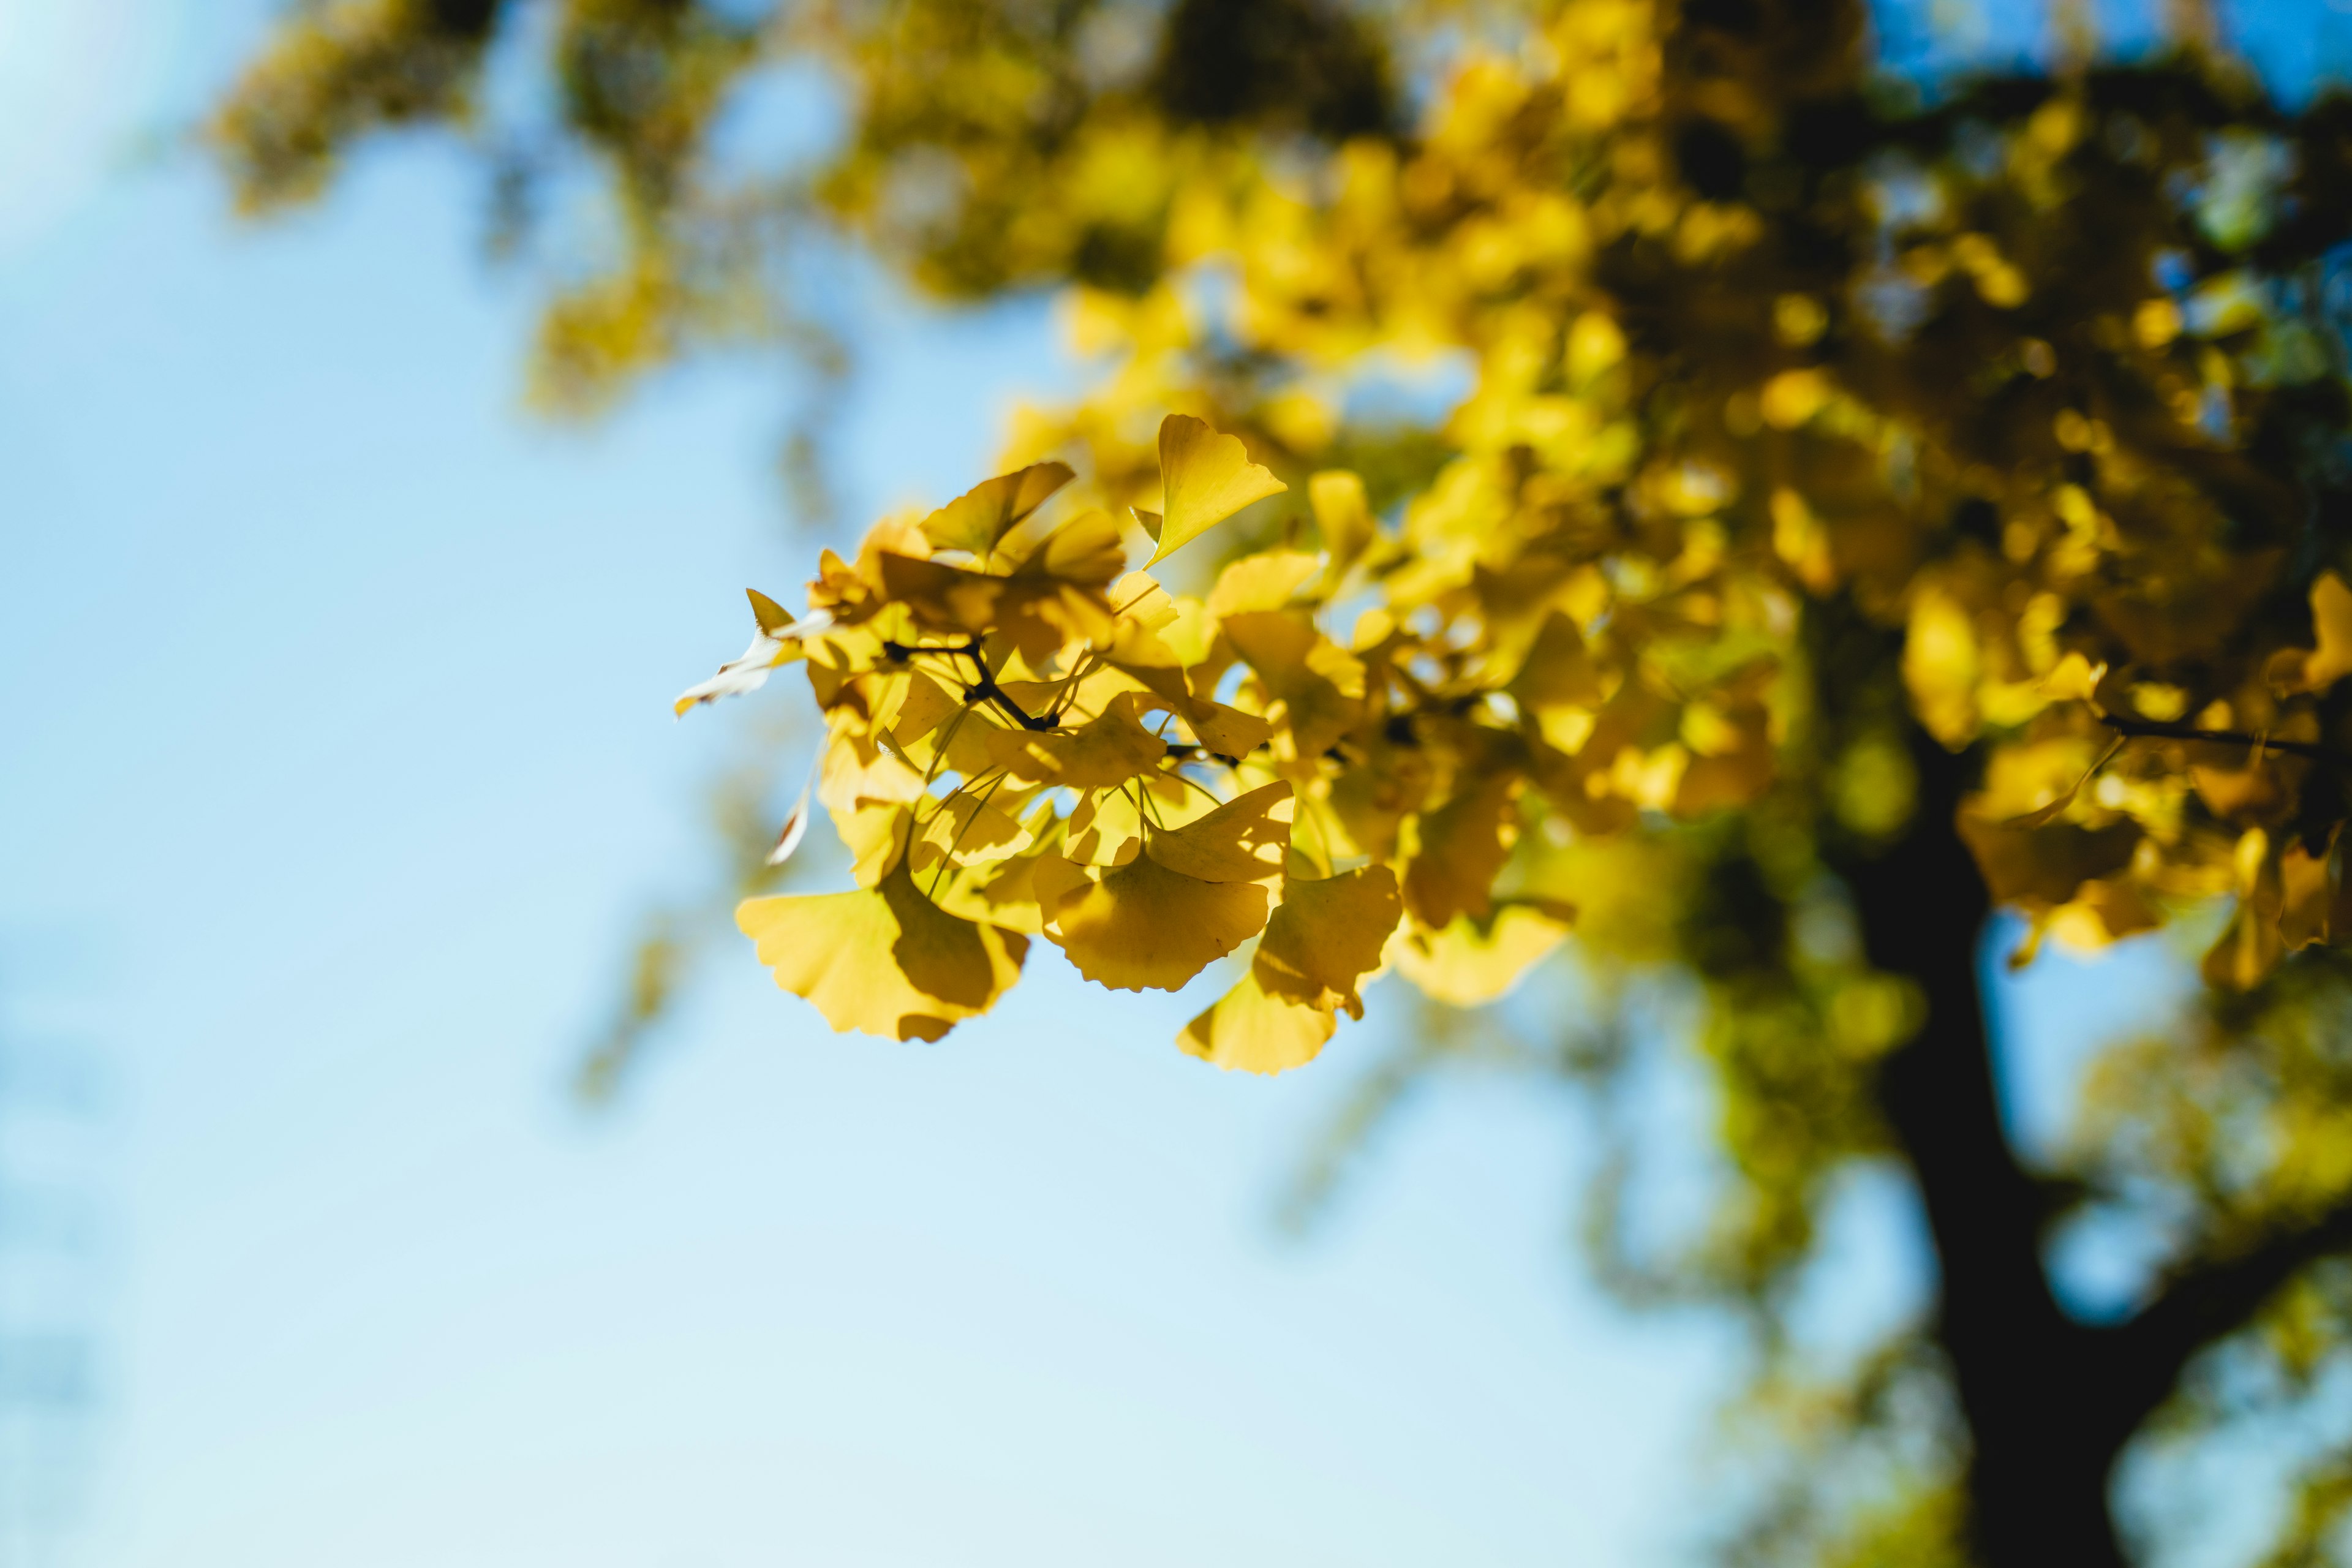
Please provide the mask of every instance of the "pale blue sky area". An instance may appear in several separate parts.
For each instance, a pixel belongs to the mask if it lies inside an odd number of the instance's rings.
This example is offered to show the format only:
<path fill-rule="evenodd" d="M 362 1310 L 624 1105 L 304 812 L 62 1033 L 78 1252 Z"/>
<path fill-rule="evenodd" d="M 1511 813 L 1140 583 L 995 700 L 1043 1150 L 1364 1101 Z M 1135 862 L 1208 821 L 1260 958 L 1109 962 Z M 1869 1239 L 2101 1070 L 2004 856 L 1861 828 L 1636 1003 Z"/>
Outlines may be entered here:
<path fill-rule="evenodd" d="M 1348 1032 L 1316 1069 L 1265 1082 L 1207 1070 L 1168 1043 L 1200 997 L 1112 998 L 1080 984 L 1049 947 L 1000 1012 L 930 1048 L 838 1037 L 730 949 L 616 1112 L 582 1114 L 562 1081 L 607 1002 L 641 901 L 692 883 L 704 848 L 697 794 L 746 708 L 670 720 L 667 700 L 741 643 L 744 584 L 796 584 L 809 547 L 785 540 L 772 458 L 788 390 L 773 369 L 737 364 L 665 383 L 589 432 L 534 423 L 517 407 L 529 300 L 481 263 L 473 174 L 426 146 L 368 160 L 329 206 L 259 231 L 233 225 L 215 181 L 184 162 L 126 173 L 132 132 L 189 109 L 255 35 L 257 0 L 0 0 L 0 1019 L 61 1019 L 97 1046 L 115 1086 L 102 1164 L 102 1396 L 84 1540 L 71 1560 L 118 1568 L 729 1568 L 754 1564 L 1616 1564 L 1667 1562 L 1706 1518 L 1703 1458 L 1732 1340 L 1691 1316 L 1630 1320 L 1600 1300 L 1573 1258 L 1574 1183 L 1591 1149 L 1573 1101 L 1514 1081 L 1469 1079 L 1421 1100 L 1376 1146 L 1322 1229 L 1290 1241 L 1270 1221 L 1278 1187 L 1373 1052 Z M 1075 385 L 1042 307 L 949 321 L 879 301 L 835 453 L 853 512 L 950 495 L 985 473 L 1007 398 Z M 2031 1084 L 2046 1099 L 2089 1026 L 2145 996 L 2155 963 L 2127 958 L 2094 972 L 2036 971 Z M 1916 1298 L 1920 1252 L 1892 1183 L 1862 1195 L 1840 1251 L 1867 1311 Z"/>

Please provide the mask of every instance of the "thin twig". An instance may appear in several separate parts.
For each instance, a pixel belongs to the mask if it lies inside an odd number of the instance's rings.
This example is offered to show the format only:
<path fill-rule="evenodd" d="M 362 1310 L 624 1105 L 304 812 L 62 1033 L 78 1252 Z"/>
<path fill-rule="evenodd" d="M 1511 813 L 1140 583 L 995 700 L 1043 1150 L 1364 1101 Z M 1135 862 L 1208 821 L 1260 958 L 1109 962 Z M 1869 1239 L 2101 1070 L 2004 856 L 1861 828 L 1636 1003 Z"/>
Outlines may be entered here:
<path fill-rule="evenodd" d="M 2204 729 L 2182 722 L 2132 719 L 2103 714 L 2102 722 L 2126 738 L 2158 738 L 2229 745 L 2281 752 L 2339 767 L 2352 768 L 2352 754 L 2314 742 L 2283 739 L 2265 734 Z"/>

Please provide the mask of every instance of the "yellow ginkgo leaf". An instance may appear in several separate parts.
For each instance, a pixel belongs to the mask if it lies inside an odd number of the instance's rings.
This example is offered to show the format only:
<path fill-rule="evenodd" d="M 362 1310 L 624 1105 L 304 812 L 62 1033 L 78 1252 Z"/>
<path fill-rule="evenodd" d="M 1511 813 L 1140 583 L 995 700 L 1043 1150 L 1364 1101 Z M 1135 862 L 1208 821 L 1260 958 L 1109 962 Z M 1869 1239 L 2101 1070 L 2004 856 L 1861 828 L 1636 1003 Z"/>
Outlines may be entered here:
<path fill-rule="evenodd" d="M 838 1033 L 853 1030 L 887 1037 L 936 1041 L 960 1020 L 983 1014 L 1017 978 L 1028 942 L 1021 934 L 950 915 L 925 900 L 903 862 L 871 890 L 747 900 L 737 907 L 737 921 L 781 987 L 812 1002 Z"/>
<path fill-rule="evenodd" d="M 2042 679 L 2039 686 L 2041 693 L 2054 701 L 2083 701 L 2098 710 L 2096 689 L 2108 670 L 2104 661 L 2094 665 L 2081 651 L 2069 651 Z"/>
<path fill-rule="evenodd" d="M 692 707 L 711 702 L 721 697 L 749 693 L 764 685 L 772 669 L 805 656 L 802 637 L 830 626 L 830 616 L 813 616 L 796 623 L 776 602 L 755 590 L 746 590 L 757 622 L 754 638 L 743 655 L 721 667 L 715 676 L 687 689 L 674 701 L 674 712 L 680 717 Z"/>
<path fill-rule="evenodd" d="M 1362 1016 L 1362 1003 L 1356 987 L 1360 977 L 1381 967 L 1383 950 L 1401 916 L 1402 902 L 1395 876 L 1387 867 L 1371 866 L 1318 880 L 1287 879 L 1281 901 L 1272 913 L 1253 965 L 1257 983 L 1267 994 L 1312 1008 L 1346 1007 L 1353 1017 Z"/>
<path fill-rule="evenodd" d="M 1967 606 L 1941 587 L 1932 584 L 1921 587 L 1913 599 L 1901 664 L 1902 674 L 1921 724 L 1949 749 L 1959 750 L 1976 734 L 1979 718 L 1976 694 L 1983 663 L 1977 631 Z"/>
<path fill-rule="evenodd" d="M 1034 465 L 988 479 L 931 514 L 919 526 L 933 548 L 961 550 L 984 559 L 994 549 L 1002 537 L 1074 478 L 1071 468 L 1057 461 Z"/>
<path fill-rule="evenodd" d="M 1521 904 L 1507 904 L 1485 921 L 1464 916 L 1437 931 L 1401 928 L 1386 953 L 1398 970 L 1431 998 L 1455 1006 L 1474 1006 L 1495 1001 L 1511 990 L 1532 965 L 1557 947 L 1566 936 L 1567 924 L 1542 910 Z"/>
<path fill-rule="evenodd" d="M 1144 821 L 1133 790 L 1115 789 L 1083 793 L 1069 819 L 1066 836 L 1068 857 L 1081 864 L 1100 867 L 1124 864 L 1139 853 Z"/>
<path fill-rule="evenodd" d="M 893 738 L 901 748 L 913 747 L 965 705 L 960 697 L 920 670 L 908 670 L 902 678 L 888 707 L 877 715 L 877 722 L 887 724 Z"/>
<path fill-rule="evenodd" d="M 1335 578 L 1360 556 L 1374 539 L 1376 531 L 1361 477 L 1349 470 L 1326 470 L 1311 476 L 1308 488 L 1309 502 L 1331 564 Z"/>
<path fill-rule="evenodd" d="M 1163 510 L 1157 514 L 1139 510 L 1138 517 L 1155 542 L 1156 551 L 1145 564 L 1147 569 L 1219 522 L 1254 502 L 1288 489 L 1267 469 L 1252 462 L 1240 438 L 1218 433 L 1205 422 L 1191 416 L 1171 414 L 1160 426 L 1159 447 L 1164 494 Z"/>
<path fill-rule="evenodd" d="M 1116 627 L 1112 613 L 1098 586 L 1044 574 L 1007 576 L 971 570 L 886 551 L 877 556 L 877 570 L 887 595 L 904 605 L 925 629 L 979 637 L 992 632 L 1003 635 L 1034 660 L 1042 659 L 1071 639 L 1108 642 Z"/>
<path fill-rule="evenodd" d="M 1489 889 L 1509 853 L 1507 828 L 1516 778 L 1508 773 L 1493 773 L 1469 785 L 1439 809 L 1423 814 L 1418 820 L 1418 845 L 1407 866 L 1402 887 L 1403 902 L 1422 924 L 1433 930 L 1446 926 L 1461 914 L 1483 917 L 1489 909 Z"/>
<path fill-rule="evenodd" d="M 1099 717 L 1071 731 L 997 731 L 986 736 L 990 757 L 1011 775 L 1022 781 L 1086 790 L 1114 788 L 1154 771 L 1167 753 L 1166 744 L 1138 720 L 1133 702 L 1124 698 L 1113 701 Z"/>
<path fill-rule="evenodd" d="M 1338 1023 L 1332 1011 L 1299 1004 L 1266 992 L 1254 972 L 1246 975 L 1219 1001 L 1192 1019 L 1177 1039 L 1181 1050 L 1226 1069 L 1270 1076 L 1312 1061 L 1333 1035 Z"/>
<path fill-rule="evenodd" d="M 1055 530 L 1026 553 L 1014 569 L 1015 576 L 1046 576 L 1098 588 L 1118 579 L 1125 568 L 1126 550 L 1118 522 L 1107 512 L 1097 508 L 1084 511 Z"/>
<path fill-rule="evenodd" d="M 1199 700 L 1190 705 L 1183 716 L 1202 745 L 1214 754 L 1239 759 L 1262 746 L 1273 734 L 1273 725 L 1265 719 L 1212 700 Z"/>
<path fill-rule="evenodd" d="M 1597 710 L 1605 700 L 1600 676 L 1575 621 L 1556 610 L 1549 613 L 1507 689 L 1523 708 L 1538 714 L 1561 708 Z"/>
<path fill-rule="evenodd" d="M 992 799 L 960 791 L 945 800 L 925 818 L 912 852 L 914 870 L 928 873 L 948 858 L 963 866 L 1005 860 L 1030 848 L 1034 839 L 1029 828 Z"/>
<path fill-rule="evenodd" d="M 2286 649 L 2273 657 L 2265 673 L 2273 685 L 2285 691 L 2325 692 L 2347 674 L 2352 674 L 2352 590 L 2336 572 L 2321 573 L 2308 594 L 2317 647 L 2310 651 Z"/>
<path fill-rule="evenodd" d="M 1211 963 L 1255 935 L 1265 923 L 1270 895 L 1264 887 L 1246 881 L 1205 881 L 1171 869 L 1147 854 L 1108 872 L 1088 886 L 1062 893 L 1047 930 L 1087 979 L 1115 989 L 1179 989 Z"/>
<path fill-rule="evenodd" d="M 874 888 L 896 867 L 908 843 L 908 812 L 902 805 L 870 801 L 852 807 L 828 807 L 836 833 L 852 857 L 852 875 L 860 887 Z"/>
<path fill-rule="evenodd" d="M 1223 622 L 1223 635 L 1258 677 L 1268 694 L 1284 701 L 1297 755 L 1320 755 L 1361 720 L 1366 682 L 1364 663 L 1327 639 L 1304 617 L 1286 611 L 1238 613 Z"/>
<path fill-rule="evenodd" d="M 1243 795 L 1183 826 L 1150 834 L 1144 853 L 1165 868 L 1187 877 L 1214 883 L 1264 882 L 1280 877 L 1288 847 L 1294 805 L 1292 785 L 1279 781 Z"/>
<path fill-rule="evenodd" d="M 1282 550 L 1255 553 L 1230 563 L 1223 570 L 1205 604 L 1209 614 L 1221 621 L 1225 616 L 1281 609 L 1316 572 L 1319 563 L 1318 556 L 1305 552 Z"/>

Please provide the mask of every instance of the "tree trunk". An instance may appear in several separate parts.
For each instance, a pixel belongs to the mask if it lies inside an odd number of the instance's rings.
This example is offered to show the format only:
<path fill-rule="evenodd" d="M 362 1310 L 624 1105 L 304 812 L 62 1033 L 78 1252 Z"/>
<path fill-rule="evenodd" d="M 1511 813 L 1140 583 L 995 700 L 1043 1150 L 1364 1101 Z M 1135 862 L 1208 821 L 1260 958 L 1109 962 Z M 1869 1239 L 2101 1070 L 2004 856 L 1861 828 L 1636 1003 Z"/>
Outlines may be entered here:
<path fill-rule="evenodd" d="M 1927 1001 L 1927 1020 L 1918 1035 L 1887 1059 L 1880 1085 L 1881 1105 L 1916 1173 L 1941 1269 L 1936 1331 L 1947 1354 L 1973 1443 L 1968 1478 L 1974 1548 L 1987 1568 L 2118 1568 L 2125 1561 L 2107 1506 L 2108 1479 L 2116 1457 L 2143 1412 L 2120 1411 L 2105 1337 L 2065 1318 L 2051 1293 L 2041 1258 L 2043 1205 L 2034 1179 L 2016 1162 L 2001 1121 L 1976 961 L 1990 907 L 1987 890 L 1954 824 L 1967 765 L 1914 727 L 1912 749 L 1919 777 L 1918 810 L 1906 837 L 1846 869 L 1873 965 L 1913 979 Z"/>

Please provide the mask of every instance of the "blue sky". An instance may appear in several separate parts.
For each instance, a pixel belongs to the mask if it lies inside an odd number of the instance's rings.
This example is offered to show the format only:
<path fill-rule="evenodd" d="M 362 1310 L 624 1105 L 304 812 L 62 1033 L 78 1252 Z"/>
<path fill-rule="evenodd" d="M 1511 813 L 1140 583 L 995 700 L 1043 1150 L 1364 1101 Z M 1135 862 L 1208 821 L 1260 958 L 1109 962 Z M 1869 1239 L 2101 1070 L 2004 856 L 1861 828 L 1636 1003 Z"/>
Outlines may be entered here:
<path fill-rule="evenodd" d="M 414 1563 L 698 1568 L 774 1563 L 1622 1563 L 1666 1561 L 1703 1513 L 1701 1458 L 1732 1341 L 1701 1319 L 1627 1319 L 1600 1300 L 1573 1259 L 1573 1186 L 1590 1146 L 1568 1099 L 1472 1079 L 1415 1104 L 1307 1240 L 1276 1234 L 1276 1193 L 1372 1049 L 1347 1033 L 1318 1068 L 1269 1082 L 1213 1073 L 1168 1044 L 1199 998 L 1106 998 L 1045 950 L 1001 1011 L 931 1048 L 839 1037 L 730 952 L 616 1111 L 590 1117 L 564 1100 L 563 1077 L 607 1002 L 641 901 L 691 883 L 703 849 L 697 797 L 742 708 L 671 721 L 667 700 L 741 643 L 741 586 L 800 580 L 772 458 L 789 390 L 772 366 L 725 365 L 661 384 L 593 430 L 546 426 L 518 411 L 529 300 L 480 264 L 471 174 L 429 147 L 368 161 L 331 205 L 259 231 L 233 225 L 215 182 L 184 162 L 126 168 L 139 134 L 187 110 L 255 35 L 255 0 L 0 0 L 0 1019 L 59 1018 L 95 1043 L 116 1086 L 101 1160 L 103 1394 L 80 1555 L 112 1568 Z M 879 304 L 835 454 L 853 511 L 951 494 L 984 473 L 1007 398 L 1073 384 L 1042 308 L 954 321 Z M 2156 963 L 2035 971 L 2020 1082 L 2046 1103 L 2088 1023 L 2131 1006 Z M 1916 1294 L 1916 1240 L 1892 1189 L 1860 1200 L 1842 1255 L 1885 1303 Z"/>

